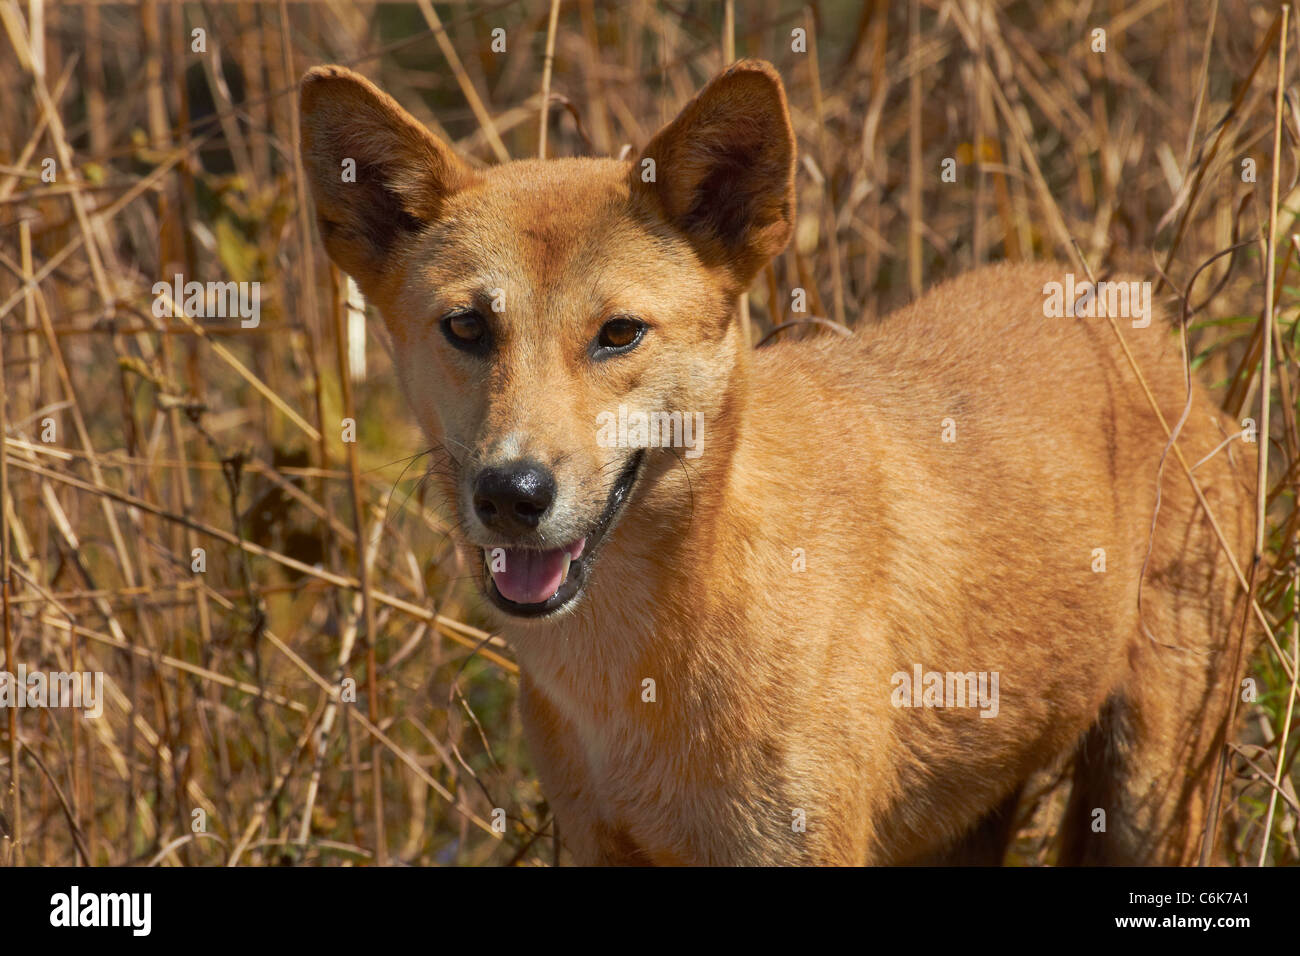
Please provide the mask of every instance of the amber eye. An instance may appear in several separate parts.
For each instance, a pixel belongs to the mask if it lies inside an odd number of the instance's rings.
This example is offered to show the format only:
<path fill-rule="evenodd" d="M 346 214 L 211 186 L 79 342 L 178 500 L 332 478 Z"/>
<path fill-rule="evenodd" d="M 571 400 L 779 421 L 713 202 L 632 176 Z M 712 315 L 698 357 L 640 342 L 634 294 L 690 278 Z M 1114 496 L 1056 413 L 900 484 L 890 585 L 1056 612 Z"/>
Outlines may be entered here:
<path fill-rule="evenodd" d="M 646 327 L 644 323 L 631 317 L 621 316 L 609 320 L 603 326 L 600 331 L 597 342 L 599 348 L 614 351 L 626 351 L 635 346 L 643 336 Z"/>
<path fill-rule="evenodd" d="M 471 310 L 455 311 L 447 316 L 441 322 L 444 333 L 452 345 L 463 349 L 474 350 L 485 344 L 487 336 L 486 327 L 483 319 L 478 313 Z"/>

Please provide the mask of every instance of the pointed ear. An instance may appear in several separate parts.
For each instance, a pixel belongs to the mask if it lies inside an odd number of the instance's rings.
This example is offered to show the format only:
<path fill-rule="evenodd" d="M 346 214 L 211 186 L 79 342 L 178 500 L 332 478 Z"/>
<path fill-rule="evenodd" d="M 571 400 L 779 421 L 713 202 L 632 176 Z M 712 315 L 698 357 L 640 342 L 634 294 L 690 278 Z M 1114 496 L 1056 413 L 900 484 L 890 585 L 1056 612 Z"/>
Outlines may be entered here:
<path fill-rule="evenodd" d="M 378 282 L 397 243 L 438 218 L 446 198 L 475 179 L 472 168 L 389 97 L 361 75 L 336 65 L 310 69 L 301 81 L 301 158 L 315 203 L 319 227 L 328 254 L 339 267 L 353 276 L 367 296 Z"/>
<path fill-rule="evenodd" d="M 650 205 L 690 241 L 706 265 L 727 267 L 735 279 L 737 293 L 745 289 L 759 269 L 786 246 L 793 229 L 795 203 L 794 180 L 796 146 L 782 83 L 776 70 L 764 61 L 742 59 L 710 82 L 671 122 L 654 136 L 630 172 L 633 197 Z"/>

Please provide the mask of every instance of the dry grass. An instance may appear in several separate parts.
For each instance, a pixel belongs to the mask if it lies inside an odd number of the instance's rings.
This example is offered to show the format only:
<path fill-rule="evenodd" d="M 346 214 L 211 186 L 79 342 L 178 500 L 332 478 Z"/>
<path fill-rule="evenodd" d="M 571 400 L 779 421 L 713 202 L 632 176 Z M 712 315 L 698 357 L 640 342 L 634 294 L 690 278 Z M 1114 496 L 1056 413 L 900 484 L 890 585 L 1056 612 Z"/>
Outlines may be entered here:
<path fill-rule="evenodd" d="M 1176 314 L 1190 288 L 1195 362 L 1232 412 L 1270 421 L 1262 563 L 1246 570 L 1272 637 L 1249 670 L 1260 687 L 1227 751 L 1234 798 L 1224 805 L 1220 837 L 1234 862 L 1297 863 L 1297 575 L 1296 270 L 1297 25 L 1266 4 L 1227 0 L 1114 0 L 1080 4 L 954 0 L 731 4 L 524 0 L 478 3 L 22 3 L 0 2 L 0 337 L 5 659 L 34 669 L 103 671 L 108 699 L 102 719 L 85 721 L 65 710 L 6 710 L 0 718 L 0 863 L 551 863 L 550 815 L 529 767 L 513 705 L 516 671 L 507 648 L 483 629 L 436 501 L 426 500 L 418 440 L 397 395 L 377 318 L 365 322 L 365 370 L 356 369 L 359 322 L 317 245 L 296 160 L 295 80 L 308 65 L 342 61 L 364 71 L 477 162 L 536 155 L 604 155 L 642 144 L 730 54 L 772 59 L 786 79 L 801 151 L 798 238 L 753 287 L 745 307 L 754 339 L 790 319 L 790 290 L 807 289 L 811 315 L 841 323 L 867 322 L 937 281 L 980 262 L 1079 256 L 1100 276 L 1121 268 L 1166 278 L 1160 294 Z M 152 285 L 179 272 L 188 279 L 261 282 L 261 326 L 244 330 L 235 319 L 155 318 Z M 1050 827 L 1016 847 L 1021 862 L 1051 861 Z M 1279 45 L 1286 45 L 1289 99 L 1278 100 Z M 1260 352 L 1273 372 L 1261 415 Z M 801 323 L 780 335 L 828 334 L 818 323 Z M 343 419 L 355 419 L 357 442 L 342 442 Z M 1092 52 L 1094 28 L 1106 29 L 1106 52 Z M 356 702 L 337 698 L 342 680 L 354 681 Z M 205 29 L 206 52 L 191 51 L 193 29 Z M 806 30 L 806 52 L 791 50 L 794 29 Z M 206 571 L 193 572 L 193 549 L 205 548 Z M 1258 182 L 1243 182 L 1243 160 L 1254 160 Z M 942 180 L 943 159 L 955 159 L 955 183 Z"/>

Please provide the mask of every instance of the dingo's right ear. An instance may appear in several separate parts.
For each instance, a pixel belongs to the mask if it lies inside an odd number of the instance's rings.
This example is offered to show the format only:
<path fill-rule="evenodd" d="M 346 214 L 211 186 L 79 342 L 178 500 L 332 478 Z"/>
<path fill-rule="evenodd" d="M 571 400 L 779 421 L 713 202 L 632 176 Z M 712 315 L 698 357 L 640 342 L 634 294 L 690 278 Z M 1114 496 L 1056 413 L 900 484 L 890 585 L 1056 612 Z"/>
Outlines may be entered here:
<path fill-rule="evenodd" d="M 337 265 L 352 276 L 367 296 L 379 281 L 395 244 L 437 218 L 446 197 L 471 182 L 475 175 L 471 167 L 393 100 L 362 76 L 338 65 L 309 69 L 301 83 L 301 158 L 314 199 L 319 227 L 327 252 Z"/>

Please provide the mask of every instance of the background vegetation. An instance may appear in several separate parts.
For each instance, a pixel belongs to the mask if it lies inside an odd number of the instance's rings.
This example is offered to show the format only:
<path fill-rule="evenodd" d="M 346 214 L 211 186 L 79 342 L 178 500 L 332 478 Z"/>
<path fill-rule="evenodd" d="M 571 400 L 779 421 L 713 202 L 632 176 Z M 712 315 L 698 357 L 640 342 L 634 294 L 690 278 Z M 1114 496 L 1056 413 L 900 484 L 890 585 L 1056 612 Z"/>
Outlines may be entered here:
<path fill-rule="evenodd" d="M 753 287 L 746 305 L 754 339 L 790 320 L 791 289 L 807 289 L 811 316 L 847 325 L 870 321 L 940 280 L 986 260 L 1080 259 L 1100 277 L 1123 267 L 1159 282 L 1157 298 L 1177 315 L 1189 290 L 1196 363 L 1232 412 L 1259 418 L 1262 329 L 1271 329 L 1271 435 L 1266 554 L 1252 581 L 1274 638 L 1251 663 L 1260 697 L 1244 705 L 1226 755 L 1234 796 L 1223 808 L 1220 838 L 1236 863 L 1296 863 L 1296 489 L 1297 177 L 1297 18 L 1283 26 L 1278 6 L 1242 0 L 948 0 L 707 3 L 596 0 L 405 3 L 320 2 L 0 3 L 0 361 L 6 667 L 105 671 L 109 693 L 104 718 L 87 721 L 62 710 L 0 712 L 0 862 L 122 864 L 553 863 L 550 812 L 530 770 L 513 705 L 517 674 L 508 648 L 489 633 L 449 541 L 440 503 L 426 497 L 420 441 L 395 389 L 380 321 L 349 306 L 346 286 L 320 252 L 297 158 L 296 80 L 309 65 L 339 61 L 364 72 L 477 163 L 532 156 L 614 155 L 642 146 L 706 79 L 737 55 L 771 59 L 786 80 L 800 146 L 798 238 Z M 243 330 L 236 319 L 155 318 L 151 287 L 173 277 L 261 282 L 261 327 Z M 1014 860 L 1051 863 L 1056 780 L 1048 778 Z M 818 322 L 802 322 L 782 335 L 830 334 Z M 334 687 L 355 680 L 356 703 L 338 703 Z M 356 419 L 357 442 L 342 442 L 342 419 Z M 205 548 L 206 571 L 193 572 L 193 549 Z M 492 832 L 494 809 L 506 812 L 505 834 Z"/>

